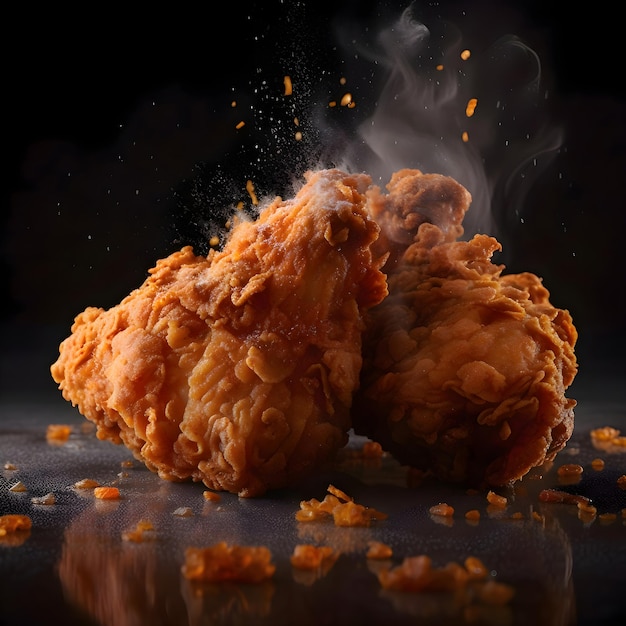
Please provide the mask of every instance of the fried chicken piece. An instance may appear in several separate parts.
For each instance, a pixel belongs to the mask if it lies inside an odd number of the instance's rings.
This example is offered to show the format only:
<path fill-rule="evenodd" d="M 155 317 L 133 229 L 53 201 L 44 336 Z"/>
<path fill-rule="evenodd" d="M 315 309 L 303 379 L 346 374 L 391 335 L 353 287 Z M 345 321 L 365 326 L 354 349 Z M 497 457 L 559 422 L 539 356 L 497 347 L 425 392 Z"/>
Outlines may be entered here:
<path fill-rule="evenodd" d="M 531 468 L 553 458 L 572 436 L 574 401 L 564 396 L 578 369 L 573 349 L 578 335 L 569 313 L 551 306 L 547 290 L 535 274 L 502 275 L 504 267 L 490 261 L 500 244 L 492 237 L 477 234 L 469 241 L 456 241 L 463 231 L 461 223 L 471 201 L 470 194 L 452 178 L 403 169 L 392 176 L 386 195 L 379 190 L 370 191 L 370 211 L 381 227 L 381 236 L 375 245 L 390 252 L 387 264 L 389 296 L 366 314 L 367 328 L 363 338 L 363 364 L 360 387 L 353 406 L 354 431 L 374 439 L 403 463 L 429 471 L 443 480 L 480 486 L 507 484 L 524 476 Z"/>
<path fill-rule="evenodd" d="M 76 317 L 71 335 L 60 344 L 60 356 L 50 369 L 64 396 L 97 426 L 97 437 L 124 444 L 151 469 L 165 479 L 202 481 L 210 489 L 234 492 L 243 497 L 258 496 L 271 489 L 292 485 L 326 461 L 347 442 L 352 398 L 359 381 L 363 311 L 381 301 L 387 293 L 385 277 L 380 271 L 382 260 L 373 257 L 371 247 L 380 230 L 364 209 L 371 179 L 365 175 L 348 175 L 336 169 L 311 173 L 293 200 L 277 198 L 262 211 L 256 221 L 238 222 L 221 252 L 211 251 L 207 257 L 195 256 L 189 246 L 157 262 L 143 285 L 109 310 L 90 307 Z"/>

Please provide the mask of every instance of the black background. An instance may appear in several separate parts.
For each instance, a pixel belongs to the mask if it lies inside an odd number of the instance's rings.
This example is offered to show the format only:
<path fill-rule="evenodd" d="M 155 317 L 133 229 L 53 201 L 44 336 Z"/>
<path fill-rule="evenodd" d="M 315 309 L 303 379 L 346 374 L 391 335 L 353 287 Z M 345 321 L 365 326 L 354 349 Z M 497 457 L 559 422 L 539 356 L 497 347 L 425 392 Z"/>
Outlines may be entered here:
<path fill-rule="evenodd" d="M 338 23 L 364 23 L 375 29 L 377 22 L 406 6 L 398 2 L 277 2 L 193 6 L 176 3 L 136 14 L 108 5 L 84 7 L 83 12 L 61 13 L 58 8 L 7 9 L 2 47 L 3 70 L 4 170 L 0 248 L 2 307 L 3 394 L 22 385 L 53 391 L 47 368 L 56 357 L 57 342 L 68 334 L 73 317 L 89 305 L 109 307 L 141 283 L 154 261 L 189 242 L 200 247 L 208 234 L 198 213 L 208 194 L 207 177 L 226 171 L 234 178 L 250 174 L 251 163 L 233 127 L 242 108 L 233 113 L 229 103 L 235 98 L 245 106 L 260 72 L 281 82 L 289 53 L 314 74 L 317 68 L 342 72 L 341 51 L 334 26 Z M 542 56 L 545 79 L 551 88 L 551 115 L 564 129 L 564 149 L 524 200 L 524 223 L 510 224 L 501 238 L 511 271 L 531 270 L 542 276 L 556 306 L 571 310 L 578 328 L 581 375 L 623 362 L 626 299 L 623 184 L 626 176 L 626 143 L 622 21 L 614 5 L 585 6 L 583 11 L 563 15 L 552 2 L 443 2 L 423 4 L 425 14 L 455 21 L 474 47 L 486 45 L 504 33 L 515 33 Z M 284 183 L 256 171 L 262 190 Z M 294 36 L 285 17 L 297 13 L 302 36 Z M 287 171 L 301 164 L 279 159 L 270 168 Z M 224 198 L 230 201 L 230 186 L 224 185 Z M 362 93 L 362 107 L 373 106 Z M 201 172 L 205 187 L 194 181 Z"/>

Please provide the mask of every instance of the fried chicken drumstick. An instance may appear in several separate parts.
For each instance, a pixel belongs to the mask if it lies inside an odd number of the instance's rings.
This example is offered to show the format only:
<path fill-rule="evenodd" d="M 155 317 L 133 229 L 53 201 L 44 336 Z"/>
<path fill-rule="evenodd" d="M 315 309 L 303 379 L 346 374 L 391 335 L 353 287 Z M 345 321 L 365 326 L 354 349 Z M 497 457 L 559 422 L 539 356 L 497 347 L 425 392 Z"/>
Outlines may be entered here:
<path fill-rule="evenodd" d="M 370 193 L 369 209 L 382 230 L 373 250 L 390 255 L 383 269 L 388 275 L 389 296 L 366 313 L 367 327 L 363 340 L 363 365 L 360 387 L 353 406 L 353 425 L 356 432 L 373 438 L 401 462 L 428 471 L 443 480 L 479 486 L 504 485 L 523 477 L 530 469 L 554 458 L 572 435 L 574 401 L 564 396 L 575 377 L 577 366 L 573 349 L 578 335 L 568 312 L 551 306 L 548 292 L 535 274 L 502 275 L 503 266 L 492 263 L 491 256 L 501 245 L 492 237 L 477 234 L 469 241 L 457 241 L 463 232 L 462 221 L 471 201 L 469 193 L 452 178 L 405 169 L 393 175 L 386 195 L 374 188 Z"/>
<path fill-rule="evenodd" d="M 291 485 L 320 466 L 348 441 L 351 401 L 360 377 L 363 311 L 384 299 L 387 284 L 370 249 L 380 230 L 364 209 L 371 180 L 367 175 L 349 175 L 335 169 L 309 173 L 306 183 L 292 200 L 274 199 L 253 222 L 238 222 L 221 252 L 211 251 L 207 257 L 195 256 L 189 246 L 156 263 L 145 283 L 109 310 L 90 307 L 76 317 L 70 336 L 61 343 L 59 358 L 50 369 L 65 398 L 97 426 L 97 437 L 126 445 L 145 465 L 165 479 L 202 481 L 208 488 L 236 493 L 244 497 L 259 496 L 268 490 Z"/>

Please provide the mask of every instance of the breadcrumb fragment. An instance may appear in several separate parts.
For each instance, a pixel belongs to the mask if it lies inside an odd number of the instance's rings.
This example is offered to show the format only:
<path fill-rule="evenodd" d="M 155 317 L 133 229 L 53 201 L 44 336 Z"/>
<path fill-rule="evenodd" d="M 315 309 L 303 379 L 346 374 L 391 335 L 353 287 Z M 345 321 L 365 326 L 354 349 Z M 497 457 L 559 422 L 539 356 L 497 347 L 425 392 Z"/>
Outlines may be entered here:
<path fill-rule="evenodd" d="M 133 529 L 122 533 L 122 540 L 139 543 L 154 537 L 151 531 L 154 531 L 154 525 L 148 520 L 140 520 Z"/>
<path fill-rule="evenodd" d="M 173 511 L 173 515 L 180 517 L 189 517 L 193 516 L 193 510 L 189 507 L 179 507 Z"/>
<path fill-rule="evenodd" d="M 300 544 L 295 546 L 294 550 L 290 558 L 291 565 L 295 568 L 306 570 L 315 570 L 320 568 L 325 564 L 334 563 L 339 556 L 337 552 L 328 546 L 316 546 L 308 544 Z"/>
<path fill-rule="evenodd" d="M 118 487 L 111 487 L 104 486 L 100 487 L 94 487 L 94 494 L 95 498 L 102 500 L 116 500 L 120 498 L 120 493 Z"/>
<path fill-rule="evenodd" d="M 16 514 L 9 514 L 0 516 L 0 537 L 2 537 L 12 533 L 31 529 L 32 525 L 32 521 L 30 517 L 26 515 Z"/>
<path fill-rule="evenodd" d="M 6 462 L 4 465 L 4 469 L 6 470 L 10 470 L 12 471 L 17 469 L 17 466 L 14 464 L 10 462 Z"/>
<path fill-rule="evenodd" d="M 56 502 L 56 497 L 54 493 L 49 493 L 43 496 L 31 498 L 31 503 L 39 505 L 54 505 Z"/>
<path fill-rule="evenodd" d="M 393 552 L 390 546 L 382 542 L 378 541 L 370 541 L 368 544 L 368 549 L 366 553 L 366 558 L 369 559 L 382 560 L 392 558 Z"/>
<path fill-rule="evenodd" d="M 76 489 L 94 489 L 100 486 L 100 483 L 95 480 L 86 478 L 81 480 L 73 484 Z"/>
<path fill-rule="evenodd" d="M 430 515 L 433 515 L 445 517 L 452 517 L 454 514 L 454 508 L 446 503 L 438 503 L 438 504 L 430 507 L 429 511 Z"/>
<path fill-rule="evenodd" d="M 275 571 L 275 566 L 271 561 L 271 553 L 267 547 L 261 546 L 249 546 L 229 545 L 224 542 L 220 542 L 212 546 L 205 548 L 190 547 L 185 550 L 185 561 L 181 569 L 182 575 L 189 580 L 217 583 L 221 582 L 260 583 L 272 577 Z"/>
<path fill-rule="evenodd" d="M 508 501 L 506 497 L 499 495 L 492 491 L 488 491 L 486 498 L 490 505 L 496 508 L 503 509 L 507 507 Z"/>
<path fill-rule="evenodd" d="M 329 485 L 327 494 L 323 501 L 313 499 L 300 502 L 300 510 L 295 513 L 296 521 L 306 522 L 324 519 L 332 517 L 336 526 L 369 526 L 372 521 L 386 519 L 387 515 L 377 510 L 354 503 L 352 498 L 336 487 Z"/>
<path fill-rule="evenodd" d="M 206 490 L 204 491 L 203 492 L 203 496 L 205 500 L 214 502 L 218 502 L 221 500 L 221 496 L 217 493 L 212 491 Z"/>
<path fill-rule="evenodd" d="M 26 492 L 27 488 L 22 481 L 18 481 L 9 488 L 9 491 L 17 493 L 20 492 Z"/>
<path fill-rule="evenodd" d="M 626 474 L 620 476 L 617 480 L 617 484 L 620 489 L 626 490 Z"/>
<path fill-rule="evenodd" d="M 47 426 L 46 435 L 47 440 L 53 442 L 63 442 L 67 441 L 72 431 L 72 427 L 70 425 L 62 424 L 51 424 Z"/>

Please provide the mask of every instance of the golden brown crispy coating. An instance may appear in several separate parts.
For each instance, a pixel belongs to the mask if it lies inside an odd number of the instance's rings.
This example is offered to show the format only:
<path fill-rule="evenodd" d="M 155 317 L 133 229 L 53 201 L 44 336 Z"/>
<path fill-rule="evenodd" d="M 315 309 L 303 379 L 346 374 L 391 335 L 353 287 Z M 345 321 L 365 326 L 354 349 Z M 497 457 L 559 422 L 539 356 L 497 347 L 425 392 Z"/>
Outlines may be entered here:
<path fill-rule="evenodd" d="M 88 308 L 76 318 L 70 335 L 60 346 L 60 357 L 50 370 L 65 397 L 97 426 L 98 437 L 127 445 L 148 467 L 165 479 L 202 481 L 208 488 L 233 492 L 246 497 L 262 495 L 266 490 L 291 485 L 327 460 L 347 441 L 353 392 L 358 384 L 361 361 L 362 312 L 386 296 L 386 281 L 370 248 L 380 231 L 365 209 L 365 193 L 371 181 L 367 175 L 349 175 L 333 169 L 308 174 L 306 183 L 292 200 L 275 199 L 254 221 L 236 224 L 223 250 L 199 258 L 187 247 L 157 262 L 144 284 L 111 309 Z"/>
<path fill-rule="evenodd" d="M 564 395 L 574 378 L 577 367 L 573 349 L 578 335 L 568 312 L 551 306 L 548 292 L 535 274 L 502 275 L 503 266 L 493 264 L 490 257 L 501 246 L 494 238 L 479 234 L 469 241 L 455 241 L 462 232 L 461 222 L 471 200 L 468 192 L 451 178 L 403 169 L 392 178 L 387 196 L 376 190 L 370 194 L 372 213 L 383 229 L 376 246 L 385 246 L 391 254 L 383 270 L 388 272 L 389 297 L 368 312 L 363 347 L 362 383 L 353 407 L 354 430 L 376 440 L 403 463 L 429 470 L 441 479 L 478 485 L 502 485 L 520 478 L 533 467 L 553 458 L 572 435 L 574 401 Z"/>

